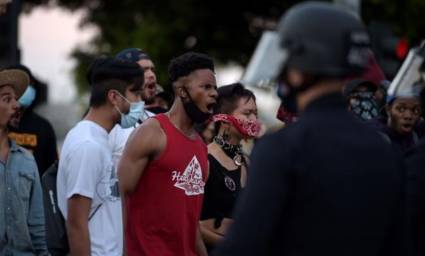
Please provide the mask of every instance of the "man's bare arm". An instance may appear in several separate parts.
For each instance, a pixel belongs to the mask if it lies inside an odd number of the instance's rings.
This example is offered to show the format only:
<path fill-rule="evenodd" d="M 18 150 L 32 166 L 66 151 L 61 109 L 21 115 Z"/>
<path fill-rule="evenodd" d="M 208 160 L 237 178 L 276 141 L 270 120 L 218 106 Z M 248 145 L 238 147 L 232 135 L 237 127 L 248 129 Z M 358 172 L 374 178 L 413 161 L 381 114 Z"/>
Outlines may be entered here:
<path fill-rule="evenodd" d="M 129 138 L 126 145 L 118 166 L 118 175 L 120 188 L 123 193 L 126 194 L 133 192 L 137 185 L 146 167 L 150 160 L 155 158 L 162 152 L 165 147 L 166 143 L 165 135 L 156 119 L 149 119 L 135 130 Z"/>
<path fill-rule="evenodd" d="M 91 255 L 90 242 L 88 223 L 89 214 L 92 200 L 90 198 L 86 197 L 76 194 L 69 198 L 67 204 L 68 204 L 67 221 L 66 220 L 67 231 L 70 249 L 70 255 L 75 256 L 87 256 Z"/>
<path fill-rule="evenodd" d="M 159 155 L 165 147 L 166 141 L 165 135 L 162 131 L 158 122 L 154 119 L 149 119 L 136 129 L 129 138 L 126 145 L 118 166 L 118 175 L 122 206 L 124 249 L 124 255 L 126 255 L 125 246 L 126 218 L 127 220 L 126 203 L 126 196 L 130 193 L 134 191 L 149 161 Z"/>
<path fill-rule="evenodd" d="M 206 224 L 205 226 L 205 221 L 200 221 L 200 229 L 201 235 L 205 244 L 215 246 L 223 239 L 223 235 L 221 234 L 219 234 L 210 229 Z"/>
<path fill-rule="evenodd" d="M 204 243 L 202 237 L 199 225 L 196 234 L 196 245 L 197 255 L 200 256 L 207 256 L 208 254 Z"/>

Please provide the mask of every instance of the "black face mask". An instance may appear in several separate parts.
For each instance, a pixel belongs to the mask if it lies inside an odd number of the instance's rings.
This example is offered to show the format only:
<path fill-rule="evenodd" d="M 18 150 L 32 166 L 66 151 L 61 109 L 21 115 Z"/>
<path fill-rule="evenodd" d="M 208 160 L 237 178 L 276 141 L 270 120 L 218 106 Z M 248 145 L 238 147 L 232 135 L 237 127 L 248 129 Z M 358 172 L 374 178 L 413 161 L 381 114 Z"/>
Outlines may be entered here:
<path fill-rule="evenodd" d="M 188 95 L 188 99 L 186 102 L 182 97 L 183 106 L 187 114 L 191 120 L 195 123 L 199 124 L 203 123 L 209 119 L 211 115 L 210 113 L 206 112 L 202 112 L 192 99 L 189 93 L 185 87 L 184 89 Z"/>

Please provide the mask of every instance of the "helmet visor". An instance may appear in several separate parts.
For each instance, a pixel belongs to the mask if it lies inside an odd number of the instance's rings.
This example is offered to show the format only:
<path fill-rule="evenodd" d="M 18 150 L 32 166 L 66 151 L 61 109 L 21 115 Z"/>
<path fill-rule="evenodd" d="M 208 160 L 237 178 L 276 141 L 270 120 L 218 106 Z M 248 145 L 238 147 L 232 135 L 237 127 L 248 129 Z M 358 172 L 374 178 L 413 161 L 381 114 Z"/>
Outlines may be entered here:
<path fill-rule="evenodd" d="M 387 92 L 388 96 L 393 97 L 407 97 L 412 96 L 418 94 L 418 86 L 423 87 L 424 83 L 424 73 L 423 69 L 425 57 L 425 46 L 424 44 L 419 48 L 414 48 L 410 50 L 408 55 L 406 59 L 403 63 L 396 76 L 391 83 L 389 87 Z"/>
<path fill-rule="evenodd" d="M 288 58 L 288 51 L 280 47 L 281 40 L 277 32 L 271 31 L 265 31 L 263 34 L 257 46 L 245 72 L 241 80 L 245 84 L 256 87 L 270 89 L 277 85 L 277 79 L 285 64 Z"/>

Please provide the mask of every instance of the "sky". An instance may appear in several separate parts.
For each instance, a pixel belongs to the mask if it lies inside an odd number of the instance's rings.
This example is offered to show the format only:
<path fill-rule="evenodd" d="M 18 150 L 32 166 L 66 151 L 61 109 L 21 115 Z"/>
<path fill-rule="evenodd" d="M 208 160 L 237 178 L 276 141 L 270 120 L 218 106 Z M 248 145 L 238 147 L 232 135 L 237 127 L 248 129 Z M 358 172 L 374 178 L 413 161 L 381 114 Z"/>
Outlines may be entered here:
<path fill-rule="evenodd" d="M 83 11 L 78 11 L 73 13 L 57 8 L 45 9 L 47 8 L 37 8 L 28 14 L 22 14 L 19 20 L 19 44 L 21 51 L 21 61 L 31 69 L 35 76 L 49 84 L 49 99 L 54 102 L 70 102 L 76 97 L 76 91 L 73 85 L 72 72 L 75 62 L 70 57 L 72 50 L 79 44 L 86 44 L 95 34 L 97 30 L 93 27 L 89 27 L 83 29 L 79 28 L 79 21 L 83 15 Z"/>
<path fill-rule="evenodd" d="M 71 12 L 57 8 L 36 8 L 31 13 L 21 15 L 19 22 L 19 44 L 21 49 L 22 63 L 30 67 L 30 68 L 37 77 L 49 84 L 49 99 L 54 102 L 71 102 L 76 96 L 76 92 L 73 85 L 72 72 L 75 62 L 70 56 L 73 49 L 78 45 L 85 45 L 97 32 L 95 27 L 79 28 L 79 21 L 84 15 L 84 11 Z M 234 65 L 217 69 L 217 79 L 221 85 L 234 82 L 238 80 L 242 73 L 242 68 Z"/>

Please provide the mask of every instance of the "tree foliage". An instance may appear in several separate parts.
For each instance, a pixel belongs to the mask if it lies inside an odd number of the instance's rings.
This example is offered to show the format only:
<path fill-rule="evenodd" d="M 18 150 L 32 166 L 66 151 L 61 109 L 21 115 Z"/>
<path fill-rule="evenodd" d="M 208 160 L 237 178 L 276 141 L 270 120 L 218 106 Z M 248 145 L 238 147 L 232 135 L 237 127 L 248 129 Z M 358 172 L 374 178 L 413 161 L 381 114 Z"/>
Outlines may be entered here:
<path fill-rule="evenodd" d="M 100 32 L 91 42 L 91 51 L 76 48 L 73 55 L 77 60 L 78 64 L 75 71 L 79 92 L 83 92 L 86 87 L 85 72 L 87 65 L 94 56 L 104 53 L 113 55 L 128 47 L 138 47 L 147 51 L 156 65 L 160 83 L 167 87 L 167 67 L 170 59 L 186 51 L 194 51 L 205 52 L 212 56 L 220 63 L 235 62 L 245 66 L 263 30 L 273 28 L 281 15 L 288 7 L 300 1 L 281 1 L 272 0 L 254 1 L 250 0 L 244 1 L 206 0 L 202 1 L 190 0 L 159 0 L 155 1 L 139 0 L 55 0 L 26 0 L 24 8 L 29 11 L 33 6 L 44 5 L 56 5 L 71 10 L 84 9 L 88 12 L 81 25 L 96 25 Z M 425 26 L 421 11 L 425 6 L 421 0 L 408 0 L 404 1 L 390 0 L 369 0 L 362 5 L 362 16 L 365 21 L 378 20 L 390 23 L 399 35 L 405 35 L 413 42 L 417 43 L 424 32 Z"/>

